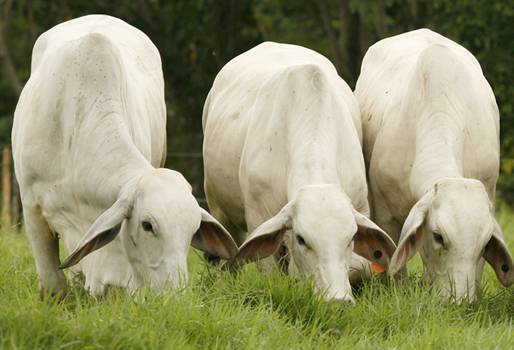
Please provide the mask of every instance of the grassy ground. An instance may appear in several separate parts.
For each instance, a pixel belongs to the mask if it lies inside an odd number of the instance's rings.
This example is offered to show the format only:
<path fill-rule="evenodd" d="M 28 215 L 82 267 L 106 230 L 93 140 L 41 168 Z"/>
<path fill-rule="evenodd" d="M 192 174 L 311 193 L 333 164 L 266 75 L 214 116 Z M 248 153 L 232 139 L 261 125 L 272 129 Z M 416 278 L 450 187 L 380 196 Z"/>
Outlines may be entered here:
<path fill-rule="evenodd" d="M 325 303 L 315 296 L 308 285 L 289 278 L 277 272 L 268 277 L 263 275 L 252 265 L 237 276 L 232 276 L 205 265 L 195 252 L 191 253 L 191 288 L 179 295 L 156 295 L 148 292 L 144 300 L 133 299 L 120 290 L 110 291 L 106 297 L 98 299 L 89 296 L 78 286 L 61 302 L 50 299 L 41 301 L 38 296 L 35 268 L 25 236 L 4 232 L 0 237 L 0 349 L 142 349 L 186 349 L 190 348 L 253 349 L 271 349 L 278 348 L 299 349 L 332 348 L 381 349 L 449 349 L 514 349 L 514 288 L 507 290 L 500 287 L 489 267 L 486 272 L 483 295 L 478 301 L 470 304 L 454 305 L 441 300 L 420 280 L 421 268 L 418 260 L 409 265 L 410 277 L 401 283 L 387 284 L 372 280 L 357 291 L 357 306 L 345 309 L 336 303 Z M 514 215 L 503 209 L 498 215 L 511 249 L 514 253 Z"/>

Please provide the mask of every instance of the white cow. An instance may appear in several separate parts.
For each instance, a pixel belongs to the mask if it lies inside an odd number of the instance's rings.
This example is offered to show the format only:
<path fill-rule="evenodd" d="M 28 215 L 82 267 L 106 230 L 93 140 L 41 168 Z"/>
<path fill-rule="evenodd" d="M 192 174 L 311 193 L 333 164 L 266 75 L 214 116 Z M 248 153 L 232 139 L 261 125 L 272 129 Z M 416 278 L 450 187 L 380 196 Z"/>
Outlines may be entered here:
<path fill-rule="evenodd" d="M 499 226 L 494 217 L 495 188 L 499 166 L 499 114 L 493 93 L 481 70 L 479 63 L 465 48 L 431 30 L 421 29 L 382 40 L 372 46 L 365 55 L 355 92 L 361 109 L 363 124 L 365 158 L 368 165 L 373 219 L 398 242 L 398 248 L 391 262 L 390 270 L 394 275 L 419 249 L 426 269 L 426 276 L 438 286 L 444 295 L 453 295 L 458 301 L 466 296 L 473 298 L 480 283 L 483 267 L 483 258 L 491 264 L 501 282 L 506 286 L 514 283 L 514 267 Z"/>
<path fill-rule="evenodd" d="M 116 18 L 100 15 L 80 17 L 56 26 L 40 36 L 33 49 L 31 76 L 23 90 L 16 109 L 12 137 L 16 175 L 20 185 L 27 234 L 31 244 L 43 292 L 58 293 L 66 289 L 65 276 L 59 268 L 59 237 L 72 254 L 60 267 L 67 267 L 80 262 L 79 268 L 85 276 L 86 288 L 94 295 L 104 294 L 107 285 L 128 287 L 132 292 L 146 283 L 154 288 L 179 287 L 187 277 L 187 254 L 190 243 L 213 254 L 228 258 L 238 250 L 230 236 L 214 218 L 200 208 L 192 195 L 190 186 L 180 173 L 166 169 L 156 169 L 166 157 L 166 119 L 163 78 L 159 53 L 147 36 L 139 30 Z"/>
<path fill-rule="evenodd" d="M 353 250 L 368 259 L 387 265 L 395 247 L 391 239 L 377 226 L 366 217 L 369 211 L 364 163 L 361 148 L 361 129 L 357 104 L 349 86 L 338 76 L 334 67 L 326 58 L 311 50 L 298 46 L 266 42 L 231 60 L 218 74 L 204 106 L 203 123 L 205 137 L 204 146 L 205 189 L 210 209 L 230 231 L 238 244 L 244 243 L 232 263 L 236 266 L 274 254 L 285 239 L 295 266 L 299 273 L 313 279 L 318 290 L 330 298 L 353 301 L 349 280 L 349 269 L 356 265 L 360 268 L 364 259 L 352 254 Z M 254 231 L 246 241 L 246 233 Z"/>

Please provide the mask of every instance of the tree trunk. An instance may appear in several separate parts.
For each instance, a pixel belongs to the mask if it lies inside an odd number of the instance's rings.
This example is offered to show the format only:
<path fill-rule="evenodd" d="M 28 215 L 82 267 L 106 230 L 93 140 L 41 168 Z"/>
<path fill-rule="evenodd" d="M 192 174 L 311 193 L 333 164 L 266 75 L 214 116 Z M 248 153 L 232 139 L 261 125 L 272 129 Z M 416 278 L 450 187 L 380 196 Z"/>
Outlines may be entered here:
<path fill-rule="evenodd" d="M 336 68 L 340 74 L 344 75 L 345 67 L 340 46 L 339 44 L 339 40 L 332 27 L 331 28 L 330 18 L 325 0 L 317 0 L 317 5 L 319 12 L 319 16 L 323 29 L 329 40 L 331 48 L 333 55 L 333 61 Z"/>
<path fill-rule="evenodd" d="M 11 209 L 12 223 L 17 231 L 21 231 L 22 221 L 22 208 L 19 187 L 16 177 L 12 175 L 12 196 Z"/>
<path fill-rule="evenodd" d="M 4 146 L 2 153 L 2 225 L 3 229 L 9 229 L 11 226 L 11 207 L 10 203 L 11 197 L 11 153 L 9 147 Z"/>
<path fill-rule="evenodd" d="M 352 86 L 355 84 L 360 70 L 360 61 L 362 54 L 360 44 L 360 19 L 358 13 L 352 13 L 349 6 L 349 0 L 341 0 L 340 5 L 340 26 L 343 57 L 344 59 L 343 63 L 344 67 L 342 74 L 344 79 Z"/>

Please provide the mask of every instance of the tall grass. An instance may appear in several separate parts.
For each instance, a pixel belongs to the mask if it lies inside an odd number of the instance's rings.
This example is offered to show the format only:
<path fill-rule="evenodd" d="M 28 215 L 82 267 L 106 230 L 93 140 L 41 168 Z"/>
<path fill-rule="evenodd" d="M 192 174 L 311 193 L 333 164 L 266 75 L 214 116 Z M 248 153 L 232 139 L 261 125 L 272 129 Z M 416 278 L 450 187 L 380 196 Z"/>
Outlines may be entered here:
<path fill-rule="evenodd" d="M 0 234 L 0 349 L 210 349 L 330 349 L 334 348 L 377 349 L 425 349 L 429 348 L 488 349 L 514 349 L 514 289 L 501 288 L 491 269 L 487 267 L 481 296 L 476 302 L 457 305 L 442 300 L 421 278 L 421 265 L 418 260 L 409 265 L 410 276 L 399 282 L 370 281 L 355 291 L 357 303 L 353 308 L 323 301 L 313 293 L 310 284 L 289 278 L 277 271 L 265 276 L 253 266 L 247 266 L 241 274 L 231 275 L 206 265 L 196 252 L 192 251 L 190 258 L 191 282 L 188 289 L 176 295 L 155 294 L 149 291 L 133 299 L 125 291 L 113 289 L 103 298 L 90 297 L 81 287 L 76 287 L 61 301 L 50 298 L 40 301 L 37 289 L 37 278 L 33 261 L 27 241 L 23 235 L 6 232 Z M 514 214 L 506 208 L 499 211 L 498 216 L 512 251 L 514 247 Z"/>

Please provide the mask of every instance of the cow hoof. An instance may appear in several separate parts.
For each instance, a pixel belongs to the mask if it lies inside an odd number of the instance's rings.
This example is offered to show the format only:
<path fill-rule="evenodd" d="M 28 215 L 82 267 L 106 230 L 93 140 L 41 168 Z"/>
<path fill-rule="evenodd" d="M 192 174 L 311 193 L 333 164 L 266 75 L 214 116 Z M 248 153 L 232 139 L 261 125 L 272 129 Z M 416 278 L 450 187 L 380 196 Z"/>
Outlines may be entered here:
<path fill-rule="evenodd" d="M 60 300 L 63 300 L 67 294 L 67 287 L 59 288 L 48 289 L 40 287 L 39 290 L 39 296 L 42 301 L 48 298 Z"/>

